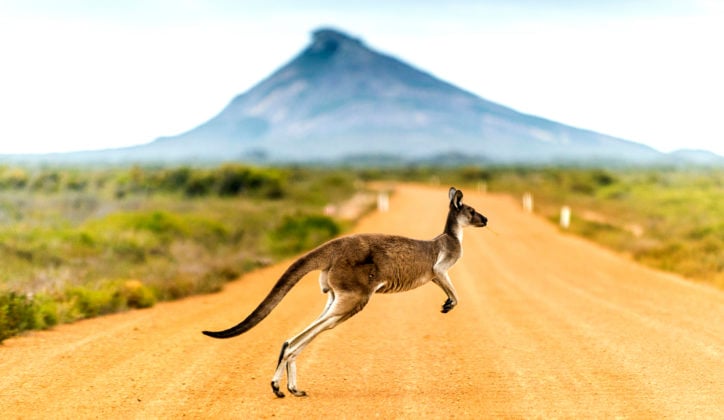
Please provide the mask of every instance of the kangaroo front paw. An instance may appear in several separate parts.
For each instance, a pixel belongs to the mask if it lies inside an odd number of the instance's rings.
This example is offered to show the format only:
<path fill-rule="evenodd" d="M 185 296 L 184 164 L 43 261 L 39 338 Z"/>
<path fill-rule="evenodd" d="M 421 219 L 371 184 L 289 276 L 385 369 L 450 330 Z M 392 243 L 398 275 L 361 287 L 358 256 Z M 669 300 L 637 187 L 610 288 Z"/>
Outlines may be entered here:
<path fill-rule="evenodd" d="M 286 396 L 285 395 L 280 389 L 279 384 L 273 381 L 272 380 L 271 385 L 272 389 L 275 395 L 279 398 L 283 398 Z"/>
<path fill-rule="evenodd" d="M 454 302 L 450 299 L 448 298 L 443 305 L 441 313 L 446 313 L 448 312 L 454 308 L 456 304 L 456 302 Z"/>

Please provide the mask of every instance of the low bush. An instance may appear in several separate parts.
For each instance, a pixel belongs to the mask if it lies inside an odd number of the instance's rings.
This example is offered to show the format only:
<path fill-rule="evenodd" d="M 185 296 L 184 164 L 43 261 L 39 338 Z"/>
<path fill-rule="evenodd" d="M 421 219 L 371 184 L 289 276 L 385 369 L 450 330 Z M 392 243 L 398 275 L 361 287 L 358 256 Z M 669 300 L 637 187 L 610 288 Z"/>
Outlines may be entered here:
<path fill-rule="evenodd" d="M 115 312 L 124 307 L 122 298 L 116 287 L 107 286 L 100 288 L 91 288 L 76 286 L 69 288 L 66 292 L 66 300 L 70 302 L 74 311 L 71 317 L 79 319 L 94 317 Z"/>
<path fill-rule="evenodd" d="M 147 308 L 153 306 L 156 302 L 156 297 L 153 291 L 138 280 L 126 280 L 121 284 L 117 293 L 127 308 Z"/>
<path fill-rule="evenodd" d="M 27 330 L 35 329 L 37 325 L 36 312 L 36 308 L 32 300 L 26 296 L 13 292 L 7 293 L 0 293 L 0 342 L 7 338 Z"/>
<path fill-rule="evenodd" d="M 0 342 L 7 338 L 29 330 L 49 328 L 61 322 L 68 322 L 115 312 L 131 308 L 145 308 L 153 306 L 157 300 L 153 290 L 138 280 L 119 281 L 107 282 L 99 286 L 92 288 L 77 286 L 70 287 L 63 292 L 51 294 L 25 295 L 14 292 L 0 292 Z"/>
<path fill-rule="evenodd" d="M 282 256 L 286 256 L 296 254 L 302 251 L 311 249 L 336 236 L 340 233 L 341 228 L 334 220 L 329 217 L 320 215 L 297 215 L 295 216 L 288 216 L 283 219 L 280 225 L 271 232 L 269 236 L 272 251 L 276 254 Z"/>

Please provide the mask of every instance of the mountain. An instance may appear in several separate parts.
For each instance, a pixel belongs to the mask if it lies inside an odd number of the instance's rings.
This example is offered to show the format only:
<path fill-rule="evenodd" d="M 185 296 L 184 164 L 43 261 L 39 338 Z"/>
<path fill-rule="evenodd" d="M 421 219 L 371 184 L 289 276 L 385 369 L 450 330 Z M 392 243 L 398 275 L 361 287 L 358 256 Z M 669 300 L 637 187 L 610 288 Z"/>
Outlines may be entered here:
<path fill-rule="evenodd" d="M 388 55 L 372 50 L 360 40 L 331 28 L 314 31 L 311 43 L 293 59 L 250 90 L 237 96 L 214 118 L 179 136 L 161 138 L 145 145 L 121 149 L 54 156 L 56 160 L 72 161 L 76 159 L 113 162 L 246 161 L 281 162 L 358 161 L 372 163 L 379 161 L 434 161 L 451 157 L 453 161 L 512 163 L 590 163 L 617 162 L 644 164 L 657 162 L 665 155 L 647 146 L 525 114 L 481 98 Z"/>
<path fill-rule="evenodd" d="M 681 149 L 672 152 L 667 155 L 669 161 L 673 164 L 688 165 L 711 166 L 724 166 L 724 157 L 716 154 L 709 151 L 697 149 Z"/>
<path fill-rule="evenodd" d="M 490 161 L 518 162 L 575 161 L 587 159 L 623 160 L 647 163 L 660 157 L 659 153 L 648 147 L 521 113 L 478 97 L 389 56 L 370 49 L 359 40 L 335 30 L 322 29 L 314 32 L 311 44 L 295 58 L 250 90 L 236 97 L 214 118 L 194 129 L 178 136 L 159 139 L 145 148 L 144 152 L 165 149 L 174 154 L 181 153 L 212 158 L 247 157 L 264 157 L 271 160 L 332 160 L 358 155 L 387 155 L 412 159 L 427 158 L 442 154 L 461 153 Z"/>

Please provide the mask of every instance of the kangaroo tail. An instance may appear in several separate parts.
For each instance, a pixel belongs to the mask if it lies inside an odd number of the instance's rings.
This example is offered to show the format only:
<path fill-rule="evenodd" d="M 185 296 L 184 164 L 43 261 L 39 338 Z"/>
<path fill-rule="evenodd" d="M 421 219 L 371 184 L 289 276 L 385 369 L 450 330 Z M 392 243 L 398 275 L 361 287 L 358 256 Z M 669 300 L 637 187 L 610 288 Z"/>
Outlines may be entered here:
<path fill-rule="evenodd" d="M 302 277 L 313 270 L 327 268 L 328 262 L 326 247 L 323 245 L 300 258 L 291 265 L 288 268 L 276 283 L 270 292 L 252 313 L 245 319 L 238 324 L 228 329 L 220 331 L 202 331 L 203 334 L 214 338 L 229 338 L 237 336 L 249 330 L 255 326 L 266 317 L 279 303 L 283 298 L 298 282 Z"/>

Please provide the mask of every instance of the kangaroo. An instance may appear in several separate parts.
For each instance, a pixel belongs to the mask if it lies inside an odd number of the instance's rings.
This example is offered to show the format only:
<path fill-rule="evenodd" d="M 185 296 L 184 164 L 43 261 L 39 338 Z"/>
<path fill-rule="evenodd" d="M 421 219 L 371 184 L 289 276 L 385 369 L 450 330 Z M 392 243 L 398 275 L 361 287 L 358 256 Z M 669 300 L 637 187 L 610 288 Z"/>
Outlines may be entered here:
<path fill-rule="evenodd" d="M 271 385 L 274 394 L 281 399 L 286 395 L 280 390 L 280 383 L 285 369 L 287 374 L 287 390 L 297 397 L 308 395 L 297 388 L 296 359 L 302 350 L 320 333 L 333 328 L 362 310 L 374 293 L 388 293 L 408 291 L 431 281 L 440 287 L 448 296 L 442 307 L 442 313 L 447 313 L 457 305 L 458 299 L 455 289 L 447 272 L 462 255 L 462 229 L 468 226 L 485 227 L 488 219 L 471 207 L 462 203 L 463 192 L 452 187 L 449 191 L 449 210 L 443 233 L 431 240 L 419 240 L 398 236 L 379 234 L 357 234 L 331 240 L 304 255 L 290 265 L 273 287 L 271 291 L 251 314 L 237 325 L 222 331 L 202 331 L 205 335 L 216 338 L 228 338 L 240 335 L 255 326 L 271 312 L 304 275 L 314 270 L 321 270 L 319 281 L 322 292 L 328 295 L 327 304 L 321 315 L 303 331 L 283 343 Z"/>

